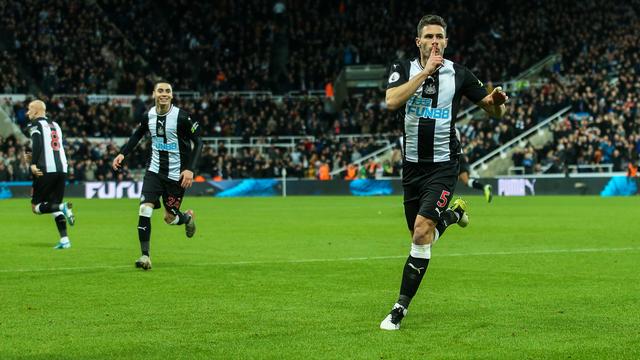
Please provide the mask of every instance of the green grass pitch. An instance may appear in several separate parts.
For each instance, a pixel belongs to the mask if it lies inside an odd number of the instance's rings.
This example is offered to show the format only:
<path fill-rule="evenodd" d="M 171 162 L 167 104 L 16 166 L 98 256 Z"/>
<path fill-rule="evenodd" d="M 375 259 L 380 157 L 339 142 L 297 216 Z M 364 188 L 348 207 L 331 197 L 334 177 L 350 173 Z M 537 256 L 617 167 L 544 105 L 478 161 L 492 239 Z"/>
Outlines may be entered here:
<path fill-rule="evenodd" d="M 164 225 L 160 211 L 154 213 L 151 248 L 154 268 L 147 273 L 132 266 L 139 253 L 136 227 L 138 207 L 136 200 L 75 200 L 77 225 L 70 229 L 71 250 L 53 250 L 58 235 L 52 217 L 31 215 L 28 199 L 0 201 L 2 248 L 0 259 L 0 359 L 359 359 L 493 358 L 500 359 L 640 359 L 640 214 L 638 198 L 560 197 L 497 198 L 489 205 L 481 197 L 470 197 L 470 227 L 451 227 L 434 248 L 428 272 L 399 332 L 384 332 L 377 327 L 397 298 L 401 273 L 410 245 L 400 197 L 294 197 L 286 198 L 187 198 L 182 207 L 196 210 L 198 233 L 188 240 L 182 227 Z"/>

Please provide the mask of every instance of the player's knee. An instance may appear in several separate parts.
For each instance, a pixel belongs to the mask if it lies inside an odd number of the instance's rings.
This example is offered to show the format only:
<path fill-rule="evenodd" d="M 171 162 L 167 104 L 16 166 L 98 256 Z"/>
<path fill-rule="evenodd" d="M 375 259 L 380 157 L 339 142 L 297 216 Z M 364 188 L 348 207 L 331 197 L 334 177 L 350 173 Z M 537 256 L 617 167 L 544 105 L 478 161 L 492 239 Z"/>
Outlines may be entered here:
<path fill-rule="evenodd" d="M 435 228 L 436 224 L 433 220 L 426 218 L 422 217 L 418 217 L 415 224 L 413 234 L 413 243 L 416 244 L 421 245 L 432 244 L 435 234 Z"/>
<path fill-rule="evenodd" d="M 141 216 L 150 218 L 152 215 L 153 211 L 153 207 L 151 207 L 145 204 L 141 204 L 139 210 L 139 215 Z"/>
<path fill-rule="evenodd" d="M 464 184 L 466 185 L 469 181 L 469 177 L 467 173 L 461 173 L 459 176 L 459 180 Z"/>

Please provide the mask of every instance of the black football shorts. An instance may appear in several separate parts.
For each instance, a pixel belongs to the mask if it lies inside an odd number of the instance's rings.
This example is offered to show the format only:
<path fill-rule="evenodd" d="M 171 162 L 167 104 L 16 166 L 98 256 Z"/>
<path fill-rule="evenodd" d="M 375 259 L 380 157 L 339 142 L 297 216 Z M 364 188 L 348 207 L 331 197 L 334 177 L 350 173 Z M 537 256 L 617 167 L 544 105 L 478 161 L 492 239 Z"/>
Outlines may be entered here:
<path fill-rule="evenodd" d="M 413 230 L 417 215 L 421 215 L 425 217 L 433 220 L 437 223 L 440 219 L 440 214 L 446 210 L 453 196 L 459 173 L 459 163 L 457 158 L 448 162 L 438 163 L 425 163 L 427 164 L 405 162 L 403 166 L 403 175 L 404 203 L 406 220 L 409 229 Z"/>
<path fill-rule="evenodd" d="M 180 182 L 165 178 L 153 172 L 147 171 L 144 177 L 140 203 L 154 203 L 154 209 L 160 209 L 160 197 L 162 197 L 164 208 L 176 216 L 178 212 L 185 192 L 185 189 L 180 186 Z"/>
<path fill-rule="evenodd" d="M 66 174 L 61 172 L 55 173 L 46 173 L 39 177 L 34 177 L 32 188 L 32 196 L 31 203 L 35 205 L 43 202 L 62 203 L 64 195 L 65 189 Z"/>

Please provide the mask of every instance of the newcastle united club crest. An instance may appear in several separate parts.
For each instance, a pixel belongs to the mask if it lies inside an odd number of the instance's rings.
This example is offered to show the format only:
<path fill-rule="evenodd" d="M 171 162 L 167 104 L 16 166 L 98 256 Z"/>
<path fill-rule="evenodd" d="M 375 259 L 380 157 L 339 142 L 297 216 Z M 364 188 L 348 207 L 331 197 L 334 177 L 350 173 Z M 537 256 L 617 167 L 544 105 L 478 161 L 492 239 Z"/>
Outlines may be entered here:
<path fill-rule="evenodd" d="M 432 95 L 436 93 L 435 79 L 434 78 L 430 76 L 431 77 L 428 77 L 424 85 L 425 86 L 424 93 L 428 95 Z"/>

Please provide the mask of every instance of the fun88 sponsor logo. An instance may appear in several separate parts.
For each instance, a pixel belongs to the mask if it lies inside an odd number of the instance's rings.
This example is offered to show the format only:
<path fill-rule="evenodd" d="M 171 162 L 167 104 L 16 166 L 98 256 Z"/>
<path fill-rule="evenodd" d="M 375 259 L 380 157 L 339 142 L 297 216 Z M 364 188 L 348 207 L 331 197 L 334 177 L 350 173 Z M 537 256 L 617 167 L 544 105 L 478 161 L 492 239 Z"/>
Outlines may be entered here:
<path fill-rule="evenodd" d="M 178 147 L 177 143 L 174 142 L 165 144 L 162 140 L 158 140 L 160 141 L 156 141 L 153 143 L 153 147 L 155 150 L 164 151 L 175 151 L 179 148 Z"/>
<path fill-rule="evenodd" d="M 406 113 L 412 115 L 423 118 L 440 119 L 445 119 L 445 120 L 450 118 L 450 108 L 432 108 L 432 100 L 427 98 L 422 98 L 414 96 L 407 102 Z"/>

